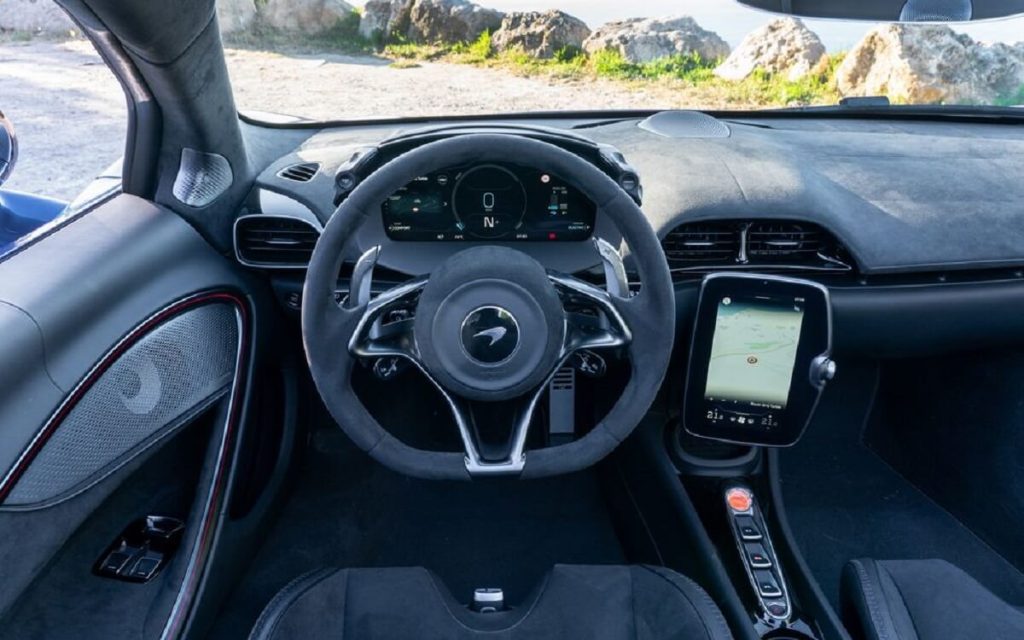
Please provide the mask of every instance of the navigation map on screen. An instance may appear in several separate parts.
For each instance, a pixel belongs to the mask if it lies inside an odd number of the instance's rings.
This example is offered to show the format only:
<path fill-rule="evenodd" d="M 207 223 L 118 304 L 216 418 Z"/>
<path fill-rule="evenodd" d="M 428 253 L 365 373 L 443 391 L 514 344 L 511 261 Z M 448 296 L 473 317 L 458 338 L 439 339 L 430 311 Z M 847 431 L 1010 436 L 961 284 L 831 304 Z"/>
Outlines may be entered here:
<path fill-rule="evenodd" d="M 705 399 L 741 402 L 778 409 L 785 408 L 789 394 L 804 313 L 800 302 L 784 305 L 768 301 L 740 301 L 725 297 L 719 302 L 708 370 Z"/>

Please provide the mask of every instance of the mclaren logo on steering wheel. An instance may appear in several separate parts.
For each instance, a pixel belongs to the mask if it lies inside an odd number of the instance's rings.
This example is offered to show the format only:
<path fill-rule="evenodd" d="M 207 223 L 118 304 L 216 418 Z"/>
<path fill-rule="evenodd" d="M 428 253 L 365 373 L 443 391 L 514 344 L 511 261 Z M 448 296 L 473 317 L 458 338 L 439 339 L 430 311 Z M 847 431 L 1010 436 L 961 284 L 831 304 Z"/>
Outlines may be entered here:
<path fill-rule="evenodd" d="M 506 309 L 496 306 L 484 306 L 476 309 L 467 315 L 462 324 L 461 335 L 463 349 L 470 358 L 482 364 L 497 364 L 508 360 L 515 352 L 519 344 L 519 328 L 515 317 Z"/>
<path fill-rule="evenodd" d="M 507 335 L 508 331 L 504 326 L 497 326 L 487 329 L 485 329 L 474 334 L 473 338 L 489 338 L 489 346 L 492 346 Z"/>

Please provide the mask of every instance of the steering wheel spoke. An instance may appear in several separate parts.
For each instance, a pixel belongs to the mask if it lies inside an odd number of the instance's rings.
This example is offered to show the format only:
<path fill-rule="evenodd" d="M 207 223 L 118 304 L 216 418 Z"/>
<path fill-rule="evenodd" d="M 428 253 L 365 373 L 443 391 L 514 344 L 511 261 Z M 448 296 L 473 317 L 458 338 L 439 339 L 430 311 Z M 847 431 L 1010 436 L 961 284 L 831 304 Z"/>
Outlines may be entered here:
<path fill-rule="evenodd" d="M 393 356 L 408 358 L 420 367 L 413 331 L 418 296 L 427 280 L 424 276 L 388 289 L 373 298 L 373 271 L 380 253 L 380 246 L 375 246 L 364 253 L 356 263 L 350 283 L 349 294 L 341 305 L 344 311 L 361 314 L 358 322 L 349 339 L 348 348 L 350 353 L 361 358 L 375 358 Z"/>
<path fill-rule="evenodd" d="M 471 476 L 500 475 L 515 475 L 522 471 L 525 464 L 525 448 L 529 428 L 541 391 L 537 390 L 527 397 L 498 403 L 488 403 L 470 400 L 452 395 L 442 389 L 442 393 L 448 397 L 459 431 L 464 450 L 466 468 Z M 487 442 L 485 431 L 492 430 L 503 427 L 507 430 L 494 441 Z M 496 418 L 506 420 L 505 424 L 496 424 Z"/>
<path fill-rule="evenodd" d="M 364 305 L 361 317 L 349 341 L 348 348 L 350 353 L 361 358 L 373 358 L 391 356 L 405 357 L 420 366 L 413 331 L 417 297 L 426 282 L 426 278 L 418 278 L 387 290 L 379 294 Z"/>
<path fill-rule="evenodd" d="M 565 313 L 566 327 L 563 353 L 566 357 L 577 351 L 594 349 L 622 347 L 632 343 L 632 334 L 629 325 L 620 312 L 618 301 L 623 299 L 589 283 L 568 275 L 549 271 L 549 278 L 561 295 Z"/>

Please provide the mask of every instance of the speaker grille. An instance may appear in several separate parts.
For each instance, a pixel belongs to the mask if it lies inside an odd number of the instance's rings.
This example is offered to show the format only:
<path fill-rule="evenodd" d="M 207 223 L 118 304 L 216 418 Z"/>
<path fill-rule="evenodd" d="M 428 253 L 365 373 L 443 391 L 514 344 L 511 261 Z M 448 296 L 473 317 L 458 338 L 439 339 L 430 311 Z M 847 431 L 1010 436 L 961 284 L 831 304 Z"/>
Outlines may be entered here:
<path fill-rule="evenodd" d="M 215 200 L 231 186 L 233 179 L 233 173 L 229 161 L 219 154 L 201 152 L 188 148 L 182 150 L 179 169 L 172 187 L 172 193 L 181 203 L 194 207 L 205 207 Z"/>
<path fill-rule="evenodd" d="M 101 476 L 108 467 L 124 460 L 133 450 L 142 448 L 165 430 L 181 424 L 229 388 L 234 375 L 239 338 L 236 313 L 233 305 L 218 303 L 194 308 L 168 320 L 145 335 L 118 357 L 78 401 L 33 460 L 9 495 L 6 504 L 32 504 L 49 501 L 78 489 L 84 484 Z"/>

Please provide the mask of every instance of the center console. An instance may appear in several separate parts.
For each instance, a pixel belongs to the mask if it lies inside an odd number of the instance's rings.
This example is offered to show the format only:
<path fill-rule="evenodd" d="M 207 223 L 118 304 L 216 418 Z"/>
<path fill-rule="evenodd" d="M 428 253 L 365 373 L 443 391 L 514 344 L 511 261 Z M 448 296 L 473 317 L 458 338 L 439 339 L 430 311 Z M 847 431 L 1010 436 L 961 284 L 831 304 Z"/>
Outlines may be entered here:
<path fill-rule="evenodd" d="M 832 316 L 828 290 L 817 282 L 762 274 L 720 273 L 707 276 L 699 286 L 679 422 L 670 427 L 682 484 L 718 554 L 729 581 L 741 600 L 759 637 L 772 640 L 816 640 L 834 635 L 823 631 L 832 617 L 789 534 L 773 468 L 777 458 L 769 448 L 795 445 L 809 424 L 827 384 L 837 369 L 831 358 Z"/>

